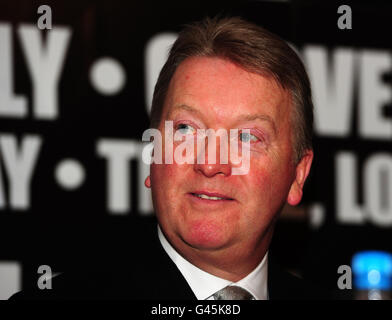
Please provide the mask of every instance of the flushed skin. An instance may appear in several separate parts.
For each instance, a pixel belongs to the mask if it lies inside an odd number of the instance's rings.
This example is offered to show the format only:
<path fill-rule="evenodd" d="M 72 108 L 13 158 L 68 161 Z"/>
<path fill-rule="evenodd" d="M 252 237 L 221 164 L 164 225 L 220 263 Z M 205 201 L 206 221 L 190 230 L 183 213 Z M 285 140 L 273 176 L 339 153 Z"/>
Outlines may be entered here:
<path fill-rule="evenodd" d="M 261 260 L 269 246 L 276 217 L 285 203 L 297 205 L 302 197 L 302 189 L 309 172 L 314 154 L 310 149 L 299 163 L 295 164 L 292 137 L 291 111 L 292 107 L 290 93 L 282 88 L 271 78 L 248 72 L 231 62 L 218 57 L 190 57 L 180 64 L 173 77 L 166 97 L 159 129 L 164 135 L 164 120 L 173 120 L 175 129 L 181 124 L 183 129 L 184 123 L 190 131 L 200 128 L 225 129 L 250 129 L 252 136 L 250 155 L 250 169 L 248 175 L 231 175 L 232 164 L 176 164 L 152 164 L 150 176 L 146 180 L 145 184 L 152 189 L 154 206 L 158 220 L 164 234 L 177 251 L 193 264 L 206 271 L 220 277 L 233 281 L 238 281 L 252 271 Z M 194 194 L 202 194 L 224 198 L 223 200 L 208 200 L 199 198 Z"/>

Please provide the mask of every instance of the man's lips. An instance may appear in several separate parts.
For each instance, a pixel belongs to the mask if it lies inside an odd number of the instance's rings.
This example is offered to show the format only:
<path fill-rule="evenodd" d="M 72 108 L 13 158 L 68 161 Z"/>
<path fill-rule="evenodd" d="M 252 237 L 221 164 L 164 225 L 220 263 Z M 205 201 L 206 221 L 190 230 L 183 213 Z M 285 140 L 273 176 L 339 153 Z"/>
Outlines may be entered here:
<path fill-rule="evenodd" d="M 211 192 L 202 190 L 199 190 L 191 192 L 189 194 L 200 199 L 207 200 L 217 201 L 221 201 L 225 200 L 226 201 L 230 201 L 234 200 L 234 199 L 224 194 L 217 192 Z"/>

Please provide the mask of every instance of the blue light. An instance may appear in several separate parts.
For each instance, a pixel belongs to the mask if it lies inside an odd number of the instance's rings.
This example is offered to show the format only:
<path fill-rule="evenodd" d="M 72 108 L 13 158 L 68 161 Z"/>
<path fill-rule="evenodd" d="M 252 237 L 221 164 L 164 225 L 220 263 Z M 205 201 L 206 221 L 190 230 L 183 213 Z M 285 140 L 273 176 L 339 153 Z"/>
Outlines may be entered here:
<path fill-rule="evenodd" d="M 365 290 L 372 289 L 377 289 L 388 290 L 392 288 L 392 256 L 390 253 L 379 251 L 363 251 L 354 255 L 352 261 L 352 266 L 354 274 L 354 284 L 356 288 Z"/>

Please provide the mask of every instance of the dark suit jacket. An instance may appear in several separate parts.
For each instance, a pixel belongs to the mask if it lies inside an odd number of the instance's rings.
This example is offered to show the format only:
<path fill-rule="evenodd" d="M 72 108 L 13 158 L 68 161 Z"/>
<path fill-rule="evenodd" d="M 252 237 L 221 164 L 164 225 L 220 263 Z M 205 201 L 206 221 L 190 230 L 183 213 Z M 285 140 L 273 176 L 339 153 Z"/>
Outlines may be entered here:
<path fill-rule="evenodd" d="M 11 299 L 40 299 L 124 299 L 147 300 L 192 300 L 197 299 L 185 279 L 162 247 L 158 239 L 156 222 L 149 222 L 141 225 L 126 236 L 116 240 L 124 245 L 98 250 L 96 254 L 85 253 L 85 259 L 78 258 L 69 269 L 52 279 L 52 289 L 39 290 L 37 284 L 37 278 L 33 279 L 31 285 L 11 297 Z M 268 284 L 269 296 L 270 300 L 283 299 L 314 299 L 325 298 L 312 288 L 308 286 L 305 282 L 283 270 L 274 262 L 273 257 L 269 253 Z M 131 243 L 135 244 L 132 248 Z"/>

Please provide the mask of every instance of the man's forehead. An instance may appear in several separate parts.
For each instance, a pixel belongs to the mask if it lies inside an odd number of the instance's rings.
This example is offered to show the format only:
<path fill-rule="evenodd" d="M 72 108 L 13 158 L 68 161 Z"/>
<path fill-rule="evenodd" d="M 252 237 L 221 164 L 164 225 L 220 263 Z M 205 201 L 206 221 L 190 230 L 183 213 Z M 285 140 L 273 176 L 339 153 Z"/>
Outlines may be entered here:
<path fill-rule="evenodd" d="M 208 111 L 215 111 L 223 117 L 229 110 L 232 116 L 240 121 L 253 120 L 270 121 L 278 118 L 287 113 L 290 100 L 290 94 L 278 84 L 273 78 L 249 72 L 229 61 L 220 58 L 202 57 L 193 57 L 187 59 L 179 65 L 171 81 L 165 105 L 166 114 L 176 112 L 176 109 L 195 113 L 206 110 L 200 106 L 208 107 Z"/>

